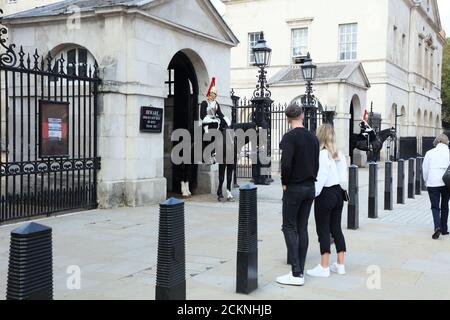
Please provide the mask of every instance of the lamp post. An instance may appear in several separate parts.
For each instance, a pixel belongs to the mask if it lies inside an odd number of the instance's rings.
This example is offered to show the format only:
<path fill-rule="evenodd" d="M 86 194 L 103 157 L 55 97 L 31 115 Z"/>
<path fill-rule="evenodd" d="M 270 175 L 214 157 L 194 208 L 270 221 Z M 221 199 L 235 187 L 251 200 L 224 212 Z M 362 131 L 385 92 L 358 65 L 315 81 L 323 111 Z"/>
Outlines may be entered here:
<path fill-rule="evenodd" d="M 395 135 L 394 152 L 394 157 L 396 162 L 398 159 L 397 152 L 398 134 L 397 130 L 398 122 L 398 118 L 404 116 L 404 114 L 398 114 L 398 108 L 396 104 L 395 107 Z"/>
<path fill-rule="evenodd" d="M 270 160 L 271 154 L 271 106 L 273 102 L 267 81 L 267 73 L 266 69 L 270 63 L 272 49 L 267 44 L 262 31 L 260 34 L 260 38 L 257 43 L 252 49 L 255 59 L 255 61 L 253 65 L 259 68 L 258 75 L 258 82 L 251 101 L 254 107 L 253 121 L 255 122 L 258 130 L 267 130 L 267 143 L 262 145 L 260 143 L 259 136 L 258 134 L 257 153 L 257 163 L 252 168 L 252 175 L 255 184 L 269 185 L 271 181 L 271 162 L 262 165 L 259 152 L 266 148 L 266 154 Z"/>
<path fill-rule="evenodd" d="M 306 83 L 306 99 L 302 101 L 303 106 L 305 111 L 305 122 L 304 124 L 305 128 L 315 133 L 317 128 L 317 106 L 316 100 L 313 93 L 313 82 L 315 79 L 316 74 L 317 66 L 312 63 L 312 61 L 309 51 L 307 56 L 304 60 L 304 62 L 301 66 L 303 77 Z"/>

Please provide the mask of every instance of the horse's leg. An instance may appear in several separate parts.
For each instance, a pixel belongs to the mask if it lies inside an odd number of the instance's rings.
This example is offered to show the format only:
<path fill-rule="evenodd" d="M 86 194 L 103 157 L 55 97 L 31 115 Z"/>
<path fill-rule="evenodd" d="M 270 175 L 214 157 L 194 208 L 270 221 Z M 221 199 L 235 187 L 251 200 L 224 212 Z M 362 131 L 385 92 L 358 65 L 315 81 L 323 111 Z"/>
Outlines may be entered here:
<path fill-rule="evenodd" d="M 187 164 L 189 165 L 185 165 L 185 169 L 186 171 L 184 175 L 185 175 L 185 180 L 184 178 L 185 186 L 185 190 L 187 194 L 189 197 L 193 195 L 192 194 L 190 191 L 190 186 L 189 186 L 191 179 L 192 175 L 193 165 L 191 164 Z"/>
<path fill-rule="evenodd" d="M 222 190 L 225 177 L 225 174 L 226 164 L 219 164 L 219 184 L 217 192 L 218 200 L 220 201 L 224 199 Z"/>
<path fill-rule="evenodd" d="M 181 171 L 181 183 L 181 192 L 183 197 L 188 197 L 189 195 L 186 184 L 187 178 L 188 165 L 187 165 L 183 163 L 180 167 Z"/>
<path fill-rule="evenodd" d="M 234 198 L 231 193 L 232 187 L 232 181 L 234 168 L 234 164 L 228 164 L 227 166 L 226 164 L 227 176 L 227 201 L 234 201 Z"/>

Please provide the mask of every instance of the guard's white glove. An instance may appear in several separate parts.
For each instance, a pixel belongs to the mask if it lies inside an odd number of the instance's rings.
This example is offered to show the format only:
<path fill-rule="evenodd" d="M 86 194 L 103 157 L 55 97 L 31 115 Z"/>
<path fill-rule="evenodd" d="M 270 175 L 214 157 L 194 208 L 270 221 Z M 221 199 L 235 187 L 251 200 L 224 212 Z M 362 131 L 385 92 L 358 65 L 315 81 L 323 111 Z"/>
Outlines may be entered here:
<path fill-rule="evenodd" d="M 206 115 L 204 119 L 203 118 L 202 123 L 203 125 L 208 124 L 215 123 L 220 124 L 220 120 L 210 115 Z"/>

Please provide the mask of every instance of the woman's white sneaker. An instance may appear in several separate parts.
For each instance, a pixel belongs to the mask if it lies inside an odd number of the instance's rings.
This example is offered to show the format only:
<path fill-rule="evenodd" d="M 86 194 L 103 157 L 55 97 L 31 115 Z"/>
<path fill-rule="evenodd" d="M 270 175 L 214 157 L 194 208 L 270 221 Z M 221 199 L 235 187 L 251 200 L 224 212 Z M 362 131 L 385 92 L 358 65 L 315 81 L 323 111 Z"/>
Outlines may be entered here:
<path fill-rule="evenodd" d="M 291 272 L 288 274 L 283 276 L 277 277 L 276 281 L 280 284 L 286 285 L 299 286 L 303 286 L 305 282 L 304 277 L 302 274 L 300 277 L 295 277 L 291 274 L 293 273 Z"/>
<path fill-rule="evenodd" d="M 326 278 L 330 276 L 330 267 L 326 268 L 322 267 L 320 264 L 313 269 L 308 270 L 307 273 L 309 276 L 314 277 Z"/>
<path fill-rule="evenodd" d="M 330 269 L 331 271 L 340 275 L 345 275 L 346 273 L 345 269 L 345 265 L 342 265 L 335 262 L 330 267 Z"/>

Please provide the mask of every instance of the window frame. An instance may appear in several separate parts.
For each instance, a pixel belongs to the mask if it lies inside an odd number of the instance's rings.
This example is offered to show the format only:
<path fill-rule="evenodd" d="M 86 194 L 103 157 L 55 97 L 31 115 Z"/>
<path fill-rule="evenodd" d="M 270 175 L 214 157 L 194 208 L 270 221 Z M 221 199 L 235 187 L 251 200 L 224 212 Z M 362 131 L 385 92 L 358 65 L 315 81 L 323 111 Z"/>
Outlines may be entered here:
<path fill-rule="evenodd" d="M 290 29 L 291 31 L 291 48 L 290 53 L 291 63 L 295 63 L 295 59 L 301 57 L 306 56 L 308 51 L 309 51 L 309 27 L 307 26 L 303 26 L 301 27 L 294 27 Z M 294 32 L 299 31 L 299 30 L 306 31 L 306 41 L 304 47 L 305 47 L 305 51 L 303 55 L 294 55 L 294 47 L 295 49 L 294 42 Z M 303 46 L 298 46 L 301 47 Z"/>
<path fill-rule="evenodd" d="M 54 64 L 52 68 L 53 72 L 58 73 L 61 67 L 59 60 L 61 53 L 63 53 L 63 56 L 66 60 L 64 66 L 65 70 L 65 74 L 69 76 L 74 76 L 81 77 L 85 78 L 89 76 L 88 71 L 88 66 L 93 66 L 95 59 L 89 51 L 88 49 L 80 46 L 72 46 L 63 49 L 57 53 L 52 61 Z M 69 63 L 69 52 L 72 52 L 75 51 L 75 63 Z M 85 62 L 80 62 L 80 51 L 85 51 Z M 56 77 L 50 77 L 50 82 L 58 82 L 60 78 Z"/>
<path fill-rule="evenodd" d="M 338 25 L 338 61 L 354 61 L 358 59 L 358 25 L 357 21 L 352 23 L 343 23 Z M 355 28 L 353 31 L 343 33 L 342 28 L 351 26 Z M 346 40 L 343 43 L 342 39 L 343 35 L 345 39 L 345 37 L 351 37 L 350 41 Z M 343 49 L 343 47 L 347 49 L 349 45 L 351 50 Z M 352 41 L 354 35 L 355 39 Z M 354 51 L 352 49 L 354 45 Z M 342 54 L 345 56 L 342 58 Z M 347 58 L 347 54 L 350 56 Z"/>
<path fill-rule="evenodd" d="M 247 52 L 247 62 L 249 66 L 254 66 L 252 65 L 256 62 L 254 56 L 252 49 L 260 38 L 261 34 L 260 32 L 249 32 L 247 38 L 247 47 L 248 45 Z M 255 36 L 255 39 L 257 40 L 251 40 L 251 36 Z M 254 43 L 252 46 L 251 43 L 254 42 Z M 253 56 L 253 60 L 252 62 L 252 58 Z"/>

